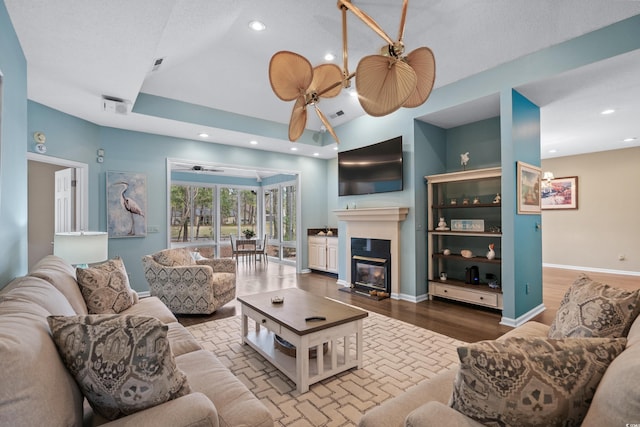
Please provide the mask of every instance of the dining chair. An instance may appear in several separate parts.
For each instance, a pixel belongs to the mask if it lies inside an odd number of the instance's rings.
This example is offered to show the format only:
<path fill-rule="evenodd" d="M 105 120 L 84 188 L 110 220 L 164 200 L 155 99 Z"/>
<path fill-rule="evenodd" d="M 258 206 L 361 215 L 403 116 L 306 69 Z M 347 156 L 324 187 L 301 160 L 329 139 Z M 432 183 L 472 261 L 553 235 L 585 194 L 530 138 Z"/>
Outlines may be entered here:
<path fill-rule="evenodd" d="M 264 259 L 265 263 L 268 263 L 267 250 L 267 235 L 265 234 L 263 240 L 257 243 L 255 251 L 256 256 L 256 260 L 260 259 L 260 255 Z"/>
<path fill-rule="evenodd" d="M 249 256 L 249 260 L 251 263 L 251 257 L 255 251 L 253 249 L 249 249 L 239 248 L 236 235 L 230 234 L 230 238 L 232 250 L 232 258 L 236 258 L 236 264 L 238 261 L 238 256 L 242 256 L 244 261 L 245 257 Z"/>

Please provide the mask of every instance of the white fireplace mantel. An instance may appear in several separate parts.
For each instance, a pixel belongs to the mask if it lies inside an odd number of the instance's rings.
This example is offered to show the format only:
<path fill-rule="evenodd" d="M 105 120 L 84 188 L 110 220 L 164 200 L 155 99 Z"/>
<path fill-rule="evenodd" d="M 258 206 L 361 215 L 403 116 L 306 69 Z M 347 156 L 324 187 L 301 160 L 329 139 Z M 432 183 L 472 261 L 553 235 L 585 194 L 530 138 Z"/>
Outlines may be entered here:
<path fill-rule="evenodd" d="M 351 238 L 369 238 L 390 240 L 391 244 L 391 297 L 398 299 L 400 294 L 400 223 L 406 219 L 409 209 L 405 207 L 382 207 L 378 208 L 368 208 L 333 210 L 339 221 L 346 221 L 346 282 L 351 283 L 351 248 L 350 244 Z"/>
<path fill-rule="evenodd" d="M 339 220 L 344 221 L 390 221 L 397 222 L 404 221 L 407 216 L 409 208 L 405 207 L 382 207 L 378 208 L 369 208 L 353 209 L 333 210 Z"/>

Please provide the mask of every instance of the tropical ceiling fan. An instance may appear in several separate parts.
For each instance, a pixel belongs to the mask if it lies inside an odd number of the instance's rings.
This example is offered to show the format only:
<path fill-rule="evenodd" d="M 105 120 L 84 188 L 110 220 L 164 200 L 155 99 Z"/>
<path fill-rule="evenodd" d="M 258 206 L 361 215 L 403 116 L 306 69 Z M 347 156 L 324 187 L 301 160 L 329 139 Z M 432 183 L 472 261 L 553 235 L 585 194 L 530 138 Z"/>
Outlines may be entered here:
<path fill-rule="evenodd" d="M 351 79 L 355 77 L 359 102 L 366 113 L 372 116 L 379 117 L 392 113 L 401 107 L 413 108 L 423 104 L 431 93 L 435 78 L 435 59 L 431 50 L 426 47 L 417 48 L 405 56 L 403 39 L 408 0 L 403 0 L 400 28 L 397 41 L 393 41 L 372 18 L 351 3 L 351 0 L 338 0 L 338 7 L 342 10 L 343 70 L 333 64 L 324 64 L 313 68 L 310 62 L 300 55 L 287 51 L 276 52 L 271 59 L 269 69 L 270 84 L 275 94 L 281 99 L 287 101 L 296 100 L 289 125 L 289 139 L 294 142 L 302 135 L 307 121 L 306 109 L 308 105 L 313 105 L 323 124 L 338 143 L 339 141 L 334 130 L 318 107 L 319 98 L 328 98 L 337 96 L 343 87 L 349 87 Z M 348 70 L 347 35 L 346 13 L 348 9 L 388 43 L 381 49 L 379 54 L 366 56 L 360 60 L 355 73 L 350 74 Z"/>

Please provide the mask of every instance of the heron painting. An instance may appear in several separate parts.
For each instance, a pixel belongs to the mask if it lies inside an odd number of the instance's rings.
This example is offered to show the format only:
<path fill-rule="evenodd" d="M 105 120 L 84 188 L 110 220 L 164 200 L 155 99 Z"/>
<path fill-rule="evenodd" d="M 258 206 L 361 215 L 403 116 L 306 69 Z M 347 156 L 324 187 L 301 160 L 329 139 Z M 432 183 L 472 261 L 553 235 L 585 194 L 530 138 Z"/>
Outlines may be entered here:
<path fill-rule="evenodd" d="M 118 172 L 108 171 L 106 180 L 107 188 L 107 225 L 109 237 L 113 238 L 124 237 L 145 237 L 147 232 L 146 221 L 147 198 L 146 177 L 144 174 L 124 172 Z"/>

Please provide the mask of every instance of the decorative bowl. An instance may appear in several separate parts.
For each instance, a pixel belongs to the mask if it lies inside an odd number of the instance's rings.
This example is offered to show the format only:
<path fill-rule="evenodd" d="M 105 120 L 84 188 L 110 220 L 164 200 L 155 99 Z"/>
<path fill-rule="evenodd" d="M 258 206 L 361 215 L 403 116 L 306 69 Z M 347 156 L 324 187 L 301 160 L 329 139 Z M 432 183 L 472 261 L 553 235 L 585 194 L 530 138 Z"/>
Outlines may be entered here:
<path fill-rule="evenodd" d="M 461 256 L 465 258 L 472 258 L 473 256 L 473 252 L 470 250 L 468 250 L 464 249 L 466 250 L 461 250 Z"/>

